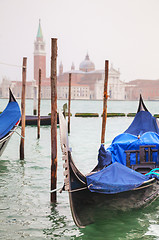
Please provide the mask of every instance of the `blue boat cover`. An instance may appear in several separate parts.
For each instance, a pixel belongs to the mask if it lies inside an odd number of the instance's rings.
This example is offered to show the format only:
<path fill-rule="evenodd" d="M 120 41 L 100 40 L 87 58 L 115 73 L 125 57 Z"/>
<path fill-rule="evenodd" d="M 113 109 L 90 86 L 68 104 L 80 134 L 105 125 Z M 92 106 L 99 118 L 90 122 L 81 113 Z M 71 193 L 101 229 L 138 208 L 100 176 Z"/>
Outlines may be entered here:
<path fill-rule="evenodd" d="M 102 169 L 102 168 L 107 166 L 108 165 L 112 162 L 112 156 L 110 151 L 105 150 L 105 148 L 103 144 L 100 146 L 98 157 L 98 166 L 97 164 L 96 169 Z"/>
<path fill-rule="evenodd" d="M 145 181 L 149 178 L 152 178 L 152 175 L 145 176 L 127 167 L 126 166 L 126 155 L 125 150 L 139 150 L 140 145 L 155 145 L 155 148 L 159 150 L 159 129 L 155 119 L 149 112 L 145 111 L 139 111 L 136 115 L 132 123 L 127 130 L 123 133 L 114 138 L 111 145 L 106 149 L 101 145 L 98 156 L 98 164 L 95 170 L 99 170 L 95 173 L 92 173 L 86 177 L 88 186 L 90 185 L 89 190 L 91 191 L 103 193 L 116 193 L 130 190 L 141 185 Z M 136 154 L 132 153 L 130 156 L 130 165 L 136 164 Z M 153 152 L 153 161 L 159 164 L 159 159 L 158 152 Z M 138 157 L 138 164 L 140 160 Z M 140 135 L 140 137 L 137 136 Z"/>
<path fill-rule="evenodd" d="M 4 111 L 0 114 L 0 139 L 2 139 L 14 126 L 19 120 L 21 116 L 21 114 L 19 106 L 17 102 L 16 101 L 12 101 L 11 103 L 10 101 Z"/>
<path fill-rule="evenodd" d="M 143 184 L 143 182 L 148 180 L 150 176 L 146 176 L 139 173 L 119 163 L 115 162 L 102 170 L 86 177 L 87 181 L 87 185 L 89 189 L 91 192 L 95 192 L 107 194 L 112 194 L 130 190 L 135 188 L 138 187 Z"/>
<path fill-rule="evenodd" d="M 107 151 L 111 152 L 112 162 L 118 162 L 124 165 L 126 165 L 126 155 L 125 150 L 139 150 L 140 145 L 156 145 L 155 149 L 159 149 L 159 136 L 157 133 L 153 132 L 145 132 L 138 140 L 138 137 L 134 135 L 128 133 L 124 133 L 119 135 L 113 140 L 111 145 L 108 147 Z M 130 156 L 130 165 L 135 164 L 136 164 L 136 154 L 134 153 L 133 152 Z M 153 155 L 153 161 L 157 163 L 158 161 L 159 163 L 158 156 L 158 152 L 154 152 Z M 139 160 L 138 158 L 138 162 L 139 164 Z"/>
<path fill-rule="evenodd" d="M 156 118 L 152 116 L 150 112 L 146 111 L 141 111 L 137 113 L 133 121 L 129 127 L 125 132 L 125 133 L 129 133 L 135 135 L 141 135 L 146 132 L 155 132 L 159 134 L 159 129 L 156 122 Z"/>

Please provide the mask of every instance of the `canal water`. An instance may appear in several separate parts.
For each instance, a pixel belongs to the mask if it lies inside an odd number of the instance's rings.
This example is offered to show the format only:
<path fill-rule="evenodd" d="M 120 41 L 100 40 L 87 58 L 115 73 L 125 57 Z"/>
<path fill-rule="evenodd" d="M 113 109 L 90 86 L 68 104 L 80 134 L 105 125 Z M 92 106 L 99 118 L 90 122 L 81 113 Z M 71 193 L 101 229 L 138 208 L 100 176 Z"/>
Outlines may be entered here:
<path fill-rule="evenodd" d="M 46 126 L 41 127 L 41 138 L 37 141 L 37 127 L 26 127 L 25 150 L 25 161 L 19 160 L 19 147 L 20 139 L 16 132 L 12 137 L 7 147 L 0 160 L 0 239 L 7 240 L 18 240 L 25 239 L 29 240 L 58 239 L 101 240 L 148 239 L 159 239 L 159 199 L 146 208 L 138 210 L 126 212 L 107 212 L 104 219 L 99 220 L 103 213 L 99 213 L 99 217 L 97 222 L 83 229 L 76 228 L 71 215 L 68 196 L 68 192 L 58 193 L 57 198 L 57 205 L 50 205 L 50 138 L 50 126 Z M 81 172 L 86 173 L 92 170 L 97 163 L 98 150 L 100 146 L 101 129 L 102 117 L 94 118 L 74 118 L 75 112 L 98 112 L 101 116 L 102 110 L 102 101 L 71 101 L 71 111 L 73 115 L 71 118 L 71 133 L 69 137 L 69 141 L 75 163 Z M 106 147 L 110 144 L 112 139 L 118 134 L 124 131 L 129 125 L 134 118 L 121 117 L 117 118 L 107 118 L 106 141 Z M 123 101 L 108 101 L 108 112 L 136 112 L 138 105 L 136 101 L 129 102 Z M 62 156 L 60 147 L 59 128 L 57 128 L 58 138 L 58 187 L 63 187 L 63 163 L 61 157 Z M 148 101 L 146 104 L 151 113 L 159 113 L 159 101 Z M 42 115 L 47 115 L 50 111 L 50 100 L 43 100 L 41 105 L 41 111 Z M 26 100 L 26 114 L 32 114 L 33 104 L 32 100 Z M 7 99 L 0 99 L 0 112 L 4 108 L 7 103 Z M 61 109 L 65 101 L 58 101 L 58 108 Z"/>

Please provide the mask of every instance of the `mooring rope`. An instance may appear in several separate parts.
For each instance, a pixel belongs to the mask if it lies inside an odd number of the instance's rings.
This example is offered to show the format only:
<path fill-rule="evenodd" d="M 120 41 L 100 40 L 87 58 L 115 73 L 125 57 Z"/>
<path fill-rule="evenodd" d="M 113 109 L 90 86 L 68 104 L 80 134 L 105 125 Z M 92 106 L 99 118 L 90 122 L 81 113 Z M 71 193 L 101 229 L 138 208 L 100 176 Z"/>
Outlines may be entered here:
<path fill-rule="evenodd" d="M 0 62 L 1 65 L 4 65 L 13 67 L 26 68 L 25 66 L 16 65 L 12 64 L 8 64 L 6 63 Z"/>
<path fill-rule="evenodd" d="M 14 130 L 10 130 L 10 132 L 14 132 L 18 134 L 21 138 L 25 139 L 25 137 L 24 137 L 18 133 L 18 132 Z"/>
<path fill-rule="evenodd" d="M 83 190 L 88 188 L 86 187 L 81 188 L 68 191 L 70 192 L 70 193 Z"/>
<path fill-rule="evenodd" d="M 58 188 L 57 188 L 50 191 L 50 193 L 52 193 L 60 190 L 64 188 L 62 187 Z"/>

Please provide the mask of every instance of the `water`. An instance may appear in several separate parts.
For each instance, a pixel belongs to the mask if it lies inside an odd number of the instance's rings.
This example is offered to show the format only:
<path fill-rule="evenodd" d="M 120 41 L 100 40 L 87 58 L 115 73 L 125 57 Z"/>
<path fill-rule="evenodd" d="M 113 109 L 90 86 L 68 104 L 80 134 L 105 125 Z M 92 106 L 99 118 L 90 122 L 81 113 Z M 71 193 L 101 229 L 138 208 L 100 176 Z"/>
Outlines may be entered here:
<path fill-rule="evenodd" d="M 112 213 L 107 211 L 105 220 L 99 221 L 92 225 L 88 226 L 84 229 L 78 229 L 73 222 L 69 205 L 68 193 L 66 192 L 57 195 L 57 205 L 50 205 L 50 137 L 50 126 L 46 127 L 41 127 L 41 138 L 37 140 L 37 127 L 26 127 L 25 152 L 25 161 L 19 161 L 19 146 L 20 140 L 18 135 L 14 134 L 0 160 L 0 239 L 7 240 L 17 240 L 25 239 L 29 240 L 56 239 L 76 239 L 97 240 L 106 239 L 110 240 L 137 239 L 159 239 L 159 200 L 156 200 L 153 204 L 146 208 L 125 213 L 121 212 Z M 73 151 L 73 158 L 78 168 L 84 173 L 90 172 L 97 162 L 98 149 L 100 145 L 101 125 L 101 117 L 97 118 L 79 118 L 71 117 L 71 133 L 69 137 L 69 141 Z M 125 130 L 131 122 L 133 118 L 107 118 L 106 142 L 108 146 L 112 139 L 119 133 Z M 71 111 L 73 114 L 77 112 L 95 112 L 102 113 L 102 101 L 72 101 L 71 106 Z M 138 106 L 137 102 L 112 101 L 108 103 L 108 112 L 135 112 Z M 63 172 L 59 139 L 59 127 L 58 130 L 58 187 L 63 187 Z M 153 113 L 158 113 L 159 101 L 146 102 L 148 109 Z M 42 100 L 42 115 L 47 115 L 50 111 L 50 101 Z M 33 101 L 27 99 L 26 104 L 26 114 L 32 114 Z M 7 103 L 5 99 L 0 99 L 1 111 Z M 61 108 L 65 101 L 58 101 L 58 107 Z"/>

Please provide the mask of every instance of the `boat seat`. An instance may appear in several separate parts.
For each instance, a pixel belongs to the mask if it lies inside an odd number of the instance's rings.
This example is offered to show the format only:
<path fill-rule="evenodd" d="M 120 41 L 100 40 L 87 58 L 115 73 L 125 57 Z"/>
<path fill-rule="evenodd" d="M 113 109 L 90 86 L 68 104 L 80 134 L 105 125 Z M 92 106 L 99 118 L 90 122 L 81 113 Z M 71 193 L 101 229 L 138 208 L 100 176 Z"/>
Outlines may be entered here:
<path fill-rule="evenodd" d="M 153 154 L 154 152 L 158 152 L 158 149 L 153 149 L 157 146 L 155 145 L 141 145 L 139 149 L 140 150 L 127 150 L 125 151 L 126 155 L 126 160 L 127 166 L 133 169 L 134 170 L 144 174 L 150 171 L 156 167 L 156 163 L 154 162 L 153 161 Z M 131 165 L 130 162 L 130 155 L 133 153 L 137 154 L 136 155 L 136 164 Z M 139 156 L 140 163 L 138 163 L 138 158 Z M 146 162 L 146 157 L 148 154 L 148 158 Z"/>

